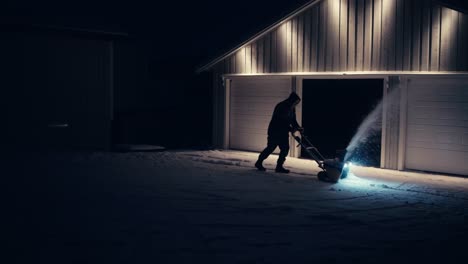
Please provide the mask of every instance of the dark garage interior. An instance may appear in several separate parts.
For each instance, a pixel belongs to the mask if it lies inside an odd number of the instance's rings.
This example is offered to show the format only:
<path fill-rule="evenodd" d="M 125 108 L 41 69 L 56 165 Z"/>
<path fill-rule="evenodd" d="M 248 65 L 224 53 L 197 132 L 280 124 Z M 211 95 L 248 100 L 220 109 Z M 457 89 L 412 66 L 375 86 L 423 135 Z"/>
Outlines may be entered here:
<path fill-rule="evenodd" d="M 308 79 L 303 81 L 302 122 L 306 134 L 312 142 L 326 158 L 334 158 L 336 150 L 342 150 L 346 148 L 359 126 L 366 117 L 378 104 L 382 98 L 383 94 L 383 79 Z M 360 146 L 354 153 L 350 160 L 357 161 L 363 165 L 379 167 L 380 163 L 381 137 L 381 130 L 377 133 L 369 136 L 367 143 Z M 307 152 L 301 151 L 303 157 L 307 158 Z"/>

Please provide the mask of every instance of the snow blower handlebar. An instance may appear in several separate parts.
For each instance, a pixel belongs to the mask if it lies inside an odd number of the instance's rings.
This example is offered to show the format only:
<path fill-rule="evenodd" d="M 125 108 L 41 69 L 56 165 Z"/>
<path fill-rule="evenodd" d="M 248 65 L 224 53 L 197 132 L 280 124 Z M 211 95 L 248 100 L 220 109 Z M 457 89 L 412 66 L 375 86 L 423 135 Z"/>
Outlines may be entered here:
<path fill-rule="evenodd" d="M 322 170 L 317 175 L 318 179 L 326 182 L 337 183 L 341 179 L 346 178 L 349 168 L 345 163 L 336 158 L 334 159 L 328 159 L 326 160 L 323 156 L 318 150 L 303 133 L 303 132 L 299 130 L 301 137 L 295 135 L 293 131 L 291 134 L 298 143 L 298 146 L 301 146 L 308 154 L 318 165 Z"/>
<path fill-rule="evenodd" d="M 301 137 L 295 135 L 295 132 L 290 132 L 293 137 L 298 143 L 297 147 L 302 146 L 312 159 L 317 163 L 320 168 L 324 170 L 324 167 L 323 162 L 325 159 L 321 153 L 318 150 L 303 133 L 302 131 L 299 131 Z"/>

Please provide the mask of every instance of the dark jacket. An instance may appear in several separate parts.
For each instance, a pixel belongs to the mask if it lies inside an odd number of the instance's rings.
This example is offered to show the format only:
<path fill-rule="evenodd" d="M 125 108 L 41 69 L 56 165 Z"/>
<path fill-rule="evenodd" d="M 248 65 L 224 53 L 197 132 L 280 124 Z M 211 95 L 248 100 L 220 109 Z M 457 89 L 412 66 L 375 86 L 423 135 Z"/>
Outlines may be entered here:
<path fill-rule="evenodd" d="M 289 98 L 277 104 L 274 110 L 273 115 L 268 128 L 268 136 L 273 137 L 281 137 L 288 136 L 289 131 L 294 131 L 301 126 L 297 123 L 295 109 L 291 106 L 298 100 L 300 100 L 299 96 L 295 93 L 291 93 Z"/>

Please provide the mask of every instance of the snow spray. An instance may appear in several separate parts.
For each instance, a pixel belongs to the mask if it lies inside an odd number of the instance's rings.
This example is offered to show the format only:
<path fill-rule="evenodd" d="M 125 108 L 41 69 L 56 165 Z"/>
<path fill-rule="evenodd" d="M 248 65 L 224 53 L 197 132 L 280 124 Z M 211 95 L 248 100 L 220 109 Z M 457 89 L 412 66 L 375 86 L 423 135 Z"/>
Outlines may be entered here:
<path fill-rule="evenodd" d="M 363 121 L 358 128 L 355 134 L 352 138 L 346 149 L 346 154 L 344 160 L 347 161 L 356 153 L 359 147 L 374 142 L 369 142 L 377 133 L 381 133 L 382 125 L 382 116 L 384 105 L 384 103 L 389 105 L 393 104 L 399 100 L 399 96 L 398 89 L 394 89 L 394 90 L 387 94 L 384 99 L 380 100 L 376 106 Z"/>

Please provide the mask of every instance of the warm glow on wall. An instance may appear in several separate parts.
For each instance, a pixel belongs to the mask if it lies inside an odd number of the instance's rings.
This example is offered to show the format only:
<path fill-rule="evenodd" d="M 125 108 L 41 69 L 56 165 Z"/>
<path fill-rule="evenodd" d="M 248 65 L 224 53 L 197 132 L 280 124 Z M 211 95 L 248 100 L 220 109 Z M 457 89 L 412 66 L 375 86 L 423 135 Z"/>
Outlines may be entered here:
<path fill-rule="evenodd" d="M 444 7 L 442 12 L 448 14 L 442 17 L 442 25 L 441 32 L 446 33 L 448 38 L 447 40 L 451 42 L 449 43 L 454 43 L 457 31 L 456 32 L 458 21 L 457 16 L 458 18 L 458 12 Z"/>
<path fill-rule="evenodd" d="M 440 58 L 440 70 L 455 70 L 457 66 L 457 55 L 459 20 L 459 12 L 443 7 L 441 12 L 442 16 L 441 25 L 441 38 L 440 47 L 441 51 Z"/>
<path fill-rule="evenodd" d="M 237 52 L 235 56 L 236 62 L 236 72 L 239 73 L 246 73 L 245 64 L 245 57 L 246 51 L 245 46 L 238 51 Z"/>
<path fill-rule="evenodd" d="M 395 12 L 396 4 L 396 0 L 385 0 L 381 2 L 383 3 L 382 4 L 383 12 L 387 14 L 393 14 Z"/>
<path fill-rule="evenodd" d="M 381 23 L 387 23 L 384 25 L 382 25 L 383 32 L 382 33 L 383 36 L 386 36 L 394 34 L 395 28 L 395 22 L 396 6 L 396 0 L 383 0 L 382 3 L 382 18 L 383 22 Z"/>
<path fill-rule="evenodd" d="M 278 73 L 296 74 L 302 72 L 363 72 L 392 71 L 417 72 L 466 70 L 467 66 L 465 54 L 466 38 L 466 15 L 428 0 L 414 2 L 393 0 L 354 1 L 340 0 L 319 1 L 313 6 L 294 15 L 285 18 L 260 35 L 257 40 L 246 43 L 233 52 L 225 71 L 236 74 Z"/>
<path fill-rule="evenodd" d="M 335 22 L 339 21 L 340 17 L 340 1 L 342 2 L 342 4 L 347 1 L 345 1 L 337 0 L 329 0 L 329 7 L 328 5 L 329 11 L 329 21 L 335 21 Z"/>
<path fill-rule="evenodd" d="M 291 22 L 287 21 L 284 23 L 279 27 L 278 26 L 277 35 L 277 64 L 280 65 L 278 69 L 279 72 L 285 72 L 286 68 L 282 69 L 281 66 L 286 64 L 288 59 L 287 45 L 288 39 L 287 29 L 289 26 Z"/>
<path fill-rule="evenodd" d="M 252 49 L 250 45 L 243 48 L 243 49 L 245 52 L 245 56 L 244 71 L 242 72 L 252 72 L 252 65 L 254 62 L 252 59 Z M 256 59 L 255 62 L 256 64 Z"/>

